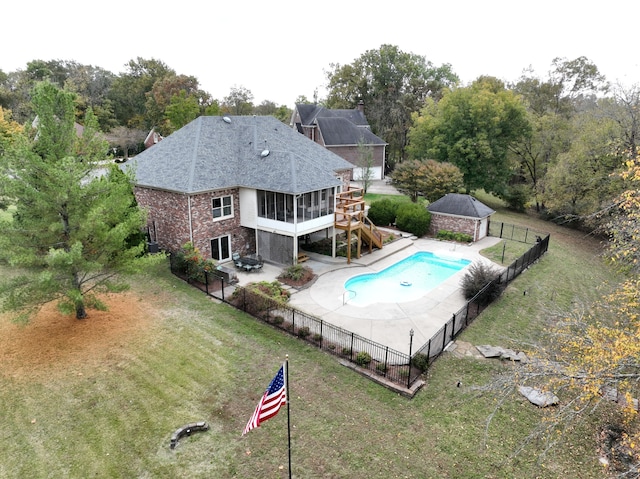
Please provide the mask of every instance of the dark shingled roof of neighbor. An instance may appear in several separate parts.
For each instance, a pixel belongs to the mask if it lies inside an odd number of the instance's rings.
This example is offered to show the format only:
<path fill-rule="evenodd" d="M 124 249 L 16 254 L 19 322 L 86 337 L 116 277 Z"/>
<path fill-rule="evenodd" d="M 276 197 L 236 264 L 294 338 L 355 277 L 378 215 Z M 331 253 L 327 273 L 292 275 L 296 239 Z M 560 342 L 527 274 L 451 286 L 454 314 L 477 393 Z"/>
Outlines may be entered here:
<path fill-rule="evenodd" d="M 449 193 L 427 206 L 429 212 L 476 218 L 485 218 L 496 212 L 472 196 L 465 194 Z"/>

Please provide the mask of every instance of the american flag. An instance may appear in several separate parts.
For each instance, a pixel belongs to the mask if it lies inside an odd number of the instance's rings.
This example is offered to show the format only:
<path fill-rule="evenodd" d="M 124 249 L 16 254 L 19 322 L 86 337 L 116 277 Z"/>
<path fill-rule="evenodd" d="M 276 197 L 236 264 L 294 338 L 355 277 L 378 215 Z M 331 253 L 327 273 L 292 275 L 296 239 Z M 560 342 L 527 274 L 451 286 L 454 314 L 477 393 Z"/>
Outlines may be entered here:
<path fill-rule="evenodd" d="M 287 399 L 287 395 L 285 383 L 285 362 L 270 383 L 245 428 L 242 434 L 243 436 L 248 432 L 253 429 L 260 426 L 262 422 L 274 417 L 279 411 L 281 407 L 286 404 Z"/>

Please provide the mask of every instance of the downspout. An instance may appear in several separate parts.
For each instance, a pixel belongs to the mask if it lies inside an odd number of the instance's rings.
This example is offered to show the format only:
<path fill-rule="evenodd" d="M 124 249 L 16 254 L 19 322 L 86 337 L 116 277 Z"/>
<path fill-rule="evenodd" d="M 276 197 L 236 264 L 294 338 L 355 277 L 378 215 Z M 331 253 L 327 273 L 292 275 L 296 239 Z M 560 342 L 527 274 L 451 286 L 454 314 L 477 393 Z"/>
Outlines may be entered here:
<path fill-rule="evenodd" d="M 294 226 L 293 249 L 293 265 L 297 264 L 298 252 L 298 242 L 297 223 L 298 219 L 297 215 L 298 203 L 298 198 L 302 195 L 298 194 L 299 195 L 293 195 L 293 212 Z"/>
<path fill-rule="evenodd" d="M 189 231 L 189 235 L 190 241 L 193 245 L 193 231 L 192 218 L 192 214 L 191 210 L 192 208 L 191 203 L 191 199 L 190 195 L 187 196 L 188 202 L 188 213 Z"/>
<path fill-rule="evenodd" d="M 337 201 L 337 187 L 333 187 L 333 205 L 334 219 L 332 227 L 332 258 L 336 258 L 336 232 L 335 223 L 337 215 L 336 211 Z"/>

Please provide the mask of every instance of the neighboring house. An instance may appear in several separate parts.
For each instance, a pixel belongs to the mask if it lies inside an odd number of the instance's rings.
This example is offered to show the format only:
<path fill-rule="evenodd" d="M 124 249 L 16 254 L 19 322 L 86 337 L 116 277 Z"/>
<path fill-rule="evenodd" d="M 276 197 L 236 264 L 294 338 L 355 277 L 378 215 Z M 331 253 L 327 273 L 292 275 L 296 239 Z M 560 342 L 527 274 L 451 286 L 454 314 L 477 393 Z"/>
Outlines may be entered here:
<path fill-rule="evenodd" d="M 430 225 L 429 234 L 436 236 L 439 230 L 443 230 L 467 234 L 471 236 L 474 242 L 479 240 L 487 236 L 488 232 L 490 216 L 496 212 L 472 196 L 464 194 L 449 193 L 426 207 L 432 216 Z"/>
<path fill-rule="evenodd" d="M 332 110 L 314 104 L 296 104 L 292 117 L 291 126 L 304 135 L 355 165 L 353 179 L 357 180 L 362 179 L 364 163 L 368 163 L 370 170 L 370 179 L 383 179 L 385 170 L 385 151 L 387 143 L 370 131 L 369 125 L 364 114 L 364 103 L 360 102 L 357 108 L 351 110 L 341 109 Z M 369 149 L 371 156 L 370 163 L 363 160 L 359 145 Z"/>
<path fill-rule="evenodd" d="M 151 129 L 148 134 L 144 141 L 144 145 L 146 149 L 147 149 L 156 144 L 160 142 L 164 137 L 157 132 L 156 133 L 155 129 Z"/>
<path fill-rule="evenodd" d="M 319 231 L 326 231 L 327 238 L 334 235 L 334 213 L 337 193 L 347 189 L 351 179 L 352 165 L 338 156 L 306 138 L 273 117 L 257 116 L 205 117 L 198 118 L 167 137 L 153 147 L 137 155 L 121 168 L 131 165 L 135 176 L 135 194 L 139 205 L 147 210 L 150 239 L 166 250 L 177 251 L 189 240 L 207 257 L 223 262 L 231 259 L 233 252 L 243 255 L 257 253 L 266 261 L 289 265 L 298 261 L 298 239 Z"/>

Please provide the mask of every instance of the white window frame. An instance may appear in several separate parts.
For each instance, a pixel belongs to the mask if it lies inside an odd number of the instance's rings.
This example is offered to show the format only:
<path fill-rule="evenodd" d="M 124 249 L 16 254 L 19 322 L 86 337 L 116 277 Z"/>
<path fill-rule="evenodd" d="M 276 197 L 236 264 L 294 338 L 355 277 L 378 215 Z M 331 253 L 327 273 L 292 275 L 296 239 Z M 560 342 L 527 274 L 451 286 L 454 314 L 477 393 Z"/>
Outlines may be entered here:
<path fill-rule="evenodd" d="M 224 196 L 216 197 L 212 198 L 212 215 L 214 222 L 222 219 L 230 218 L 234 216 L 233 207 L 233 195 L 226 195 Z M 220 201 L 220 206 L 215 206 L 216 199 Z M 227 214 L 223 214 L 228 207 L 229 213 Z M 217 209 L 220 214 L 218 217 L 215 213 Z M 228 198 L 229 204 L 224 204 Z"/>

